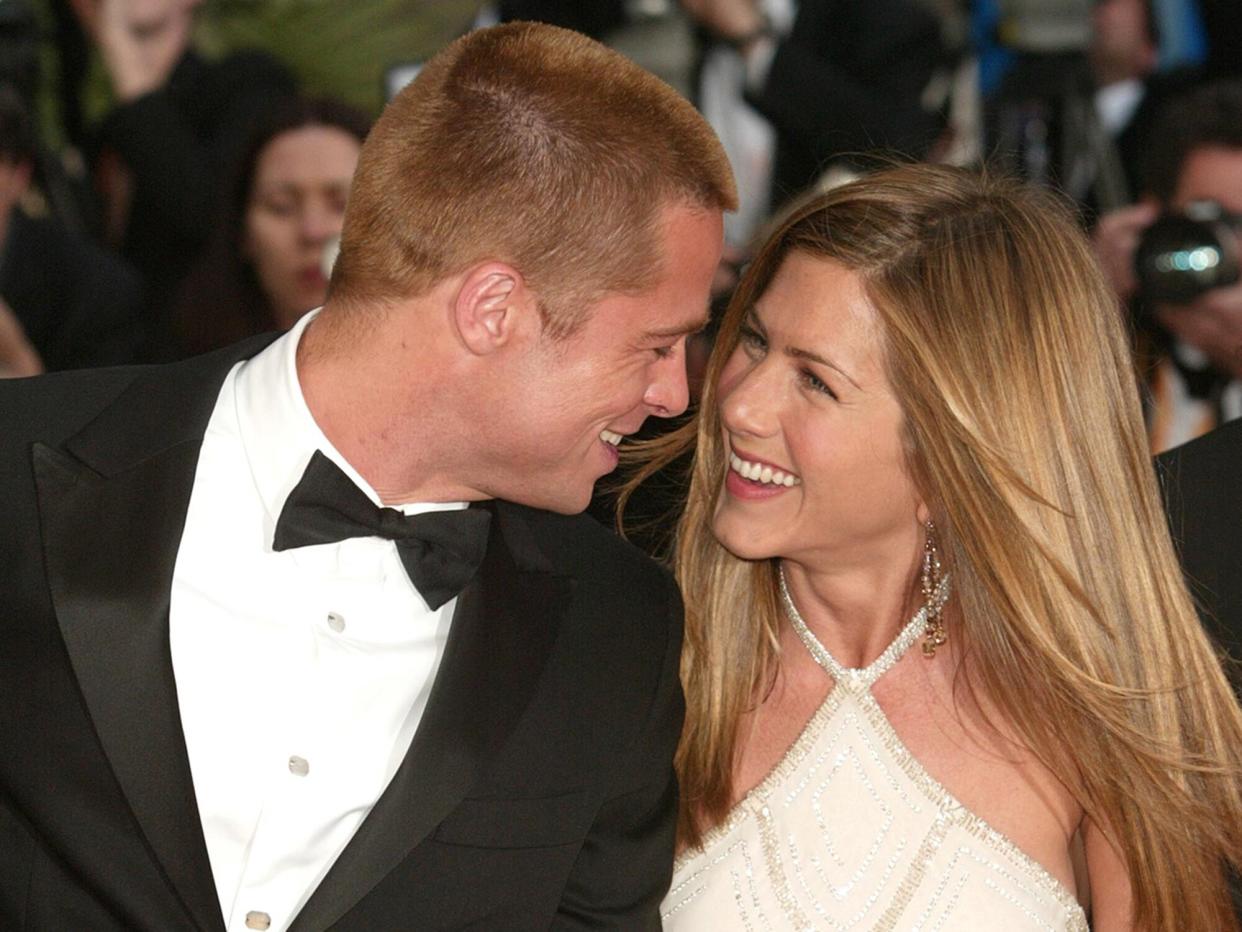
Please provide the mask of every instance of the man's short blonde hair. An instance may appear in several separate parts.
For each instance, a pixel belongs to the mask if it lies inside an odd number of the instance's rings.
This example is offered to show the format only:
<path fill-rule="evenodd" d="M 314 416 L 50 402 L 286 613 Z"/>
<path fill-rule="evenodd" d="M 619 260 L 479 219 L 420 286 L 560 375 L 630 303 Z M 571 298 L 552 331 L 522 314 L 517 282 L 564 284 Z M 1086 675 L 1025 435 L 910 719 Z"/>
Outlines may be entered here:
<path fill-rule="evenodd" d="M 725 210 L 736 207 L 734 180 L 722 147 L 703 117 L 671 87 L 619 54 L 579 34 L 544 24 L 514 23 L 469 33 L 431 59 L 417 78 L 386 107 L 363 147 L 345 216 L 340 255 L 332 277 L 331 296 L 346 306 L 390 301 L 425 293 L 441 280 L 483 261 L 500 260 L 517 268 L 540 299 L 547 328 L 558 335 L 573 331 L 589 305 L 607 292 L 640 293 L 660 275 L 659 218 L 670 204 Z"/>

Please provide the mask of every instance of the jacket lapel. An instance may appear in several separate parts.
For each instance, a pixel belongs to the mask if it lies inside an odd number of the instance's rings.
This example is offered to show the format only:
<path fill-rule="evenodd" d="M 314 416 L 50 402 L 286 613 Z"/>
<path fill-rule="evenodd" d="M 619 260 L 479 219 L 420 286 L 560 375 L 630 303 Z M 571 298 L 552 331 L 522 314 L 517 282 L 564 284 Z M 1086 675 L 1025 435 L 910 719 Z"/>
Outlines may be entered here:
<path fill-rule="evenodd" d="M 168 613 L 172 577 L 203 433 L 224 374 L 234 362 L 257 351 L 263 344 L 252 342 L 178 366 L 139 371 L 131 385 L 61 451 L 37 443 L 32 450 L 49 587 L 62 636 L 101 744 L 150 847 L 198 928 L 224 929 L 196 805 L 180 719 L 169 646 Z"/>
<path fill-rule="evenodd" d="M 535 544 L 519 507 L 492 502 L 493 518 L 487 554 L 478 574 L 459 596 L 445 651 L 425 711 L 405 759 L 380 799 L 290 928 L 292 932 L 325 929 L 339 920 L 426 838 L 471 789 L 481 775 L 488 759 L 504 742 L 529 704 L 551 651 L 572 589 L 572 580 L 556 575 Z"/>

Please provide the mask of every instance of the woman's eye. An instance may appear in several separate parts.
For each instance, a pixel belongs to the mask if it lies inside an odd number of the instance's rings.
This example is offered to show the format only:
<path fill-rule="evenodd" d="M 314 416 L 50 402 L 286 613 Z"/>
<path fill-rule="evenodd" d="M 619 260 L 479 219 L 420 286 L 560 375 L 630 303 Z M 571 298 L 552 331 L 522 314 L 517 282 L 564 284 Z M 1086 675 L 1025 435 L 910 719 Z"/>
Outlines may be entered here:
<path fill-rule="evenodd" d="M 739 333 L 739 341 L 746 349 L 749 354 L 753 355 L 766 351 L 767 347 L 766 341 L 762 335 L 752 328 L 743 326 Z"/>
<path fill-rule="evenodd" d="M 803 382 L 814 391 L 824 394 L 834 399 L 838 398 L 834 391 L 824 382 L 813 373 L 807 370 L 801 370 L 800 375 Z"/>
<path fill-rule="evenodd" d="M 654 348 L 654 351 L 657 357 L 663 359 L 669 358 L 673 356 L 676 348 L 674 344 L 667 346 L 662 346 Z"/>
<path fill-rule="evenodd" d="M 260 203 L 263 208 L 274 215 L 282 217 L 290 216 L 296 211 L 296 204 L 291 201 L 279 200 L 267 200 Z"/>

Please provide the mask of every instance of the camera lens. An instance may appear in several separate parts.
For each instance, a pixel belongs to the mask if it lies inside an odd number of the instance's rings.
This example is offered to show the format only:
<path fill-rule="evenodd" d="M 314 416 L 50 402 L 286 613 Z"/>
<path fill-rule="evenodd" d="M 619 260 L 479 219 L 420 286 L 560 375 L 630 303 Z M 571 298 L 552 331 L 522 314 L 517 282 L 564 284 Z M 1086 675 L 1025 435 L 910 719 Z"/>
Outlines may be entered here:
<path fill-rule="evenodd" d="M 1188 303 L 1208 290 L 1236 283 L 1239 278 L 1237 218 L 1227 215 L 1215 204 L 1192 205 L 1185 214 L 1168 214 L 1161 216 L 1144 234 L 1134 257 L 1141 295 L 1147 302 Z"/>

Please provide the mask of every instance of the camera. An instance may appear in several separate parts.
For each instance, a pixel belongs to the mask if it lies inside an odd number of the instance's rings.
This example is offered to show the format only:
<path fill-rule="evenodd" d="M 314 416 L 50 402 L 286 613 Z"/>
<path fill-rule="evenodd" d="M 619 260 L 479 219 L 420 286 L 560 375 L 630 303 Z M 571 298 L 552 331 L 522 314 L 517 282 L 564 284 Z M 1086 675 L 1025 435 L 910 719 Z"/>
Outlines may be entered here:
<path fill-rule="evenodd" d="M 1209 290 L 1234 284 L 1239 280 L 1239 247 L 1242 240 L 1242 215 L 1229 213 L 1213 201 L 1200 201 L 1189 204 L 1183 212 L 1162 214 L 1143 234 L 1135 255 L 1135 262 L 1140 296 L 1148 303 L 1187 304 Z"/>

